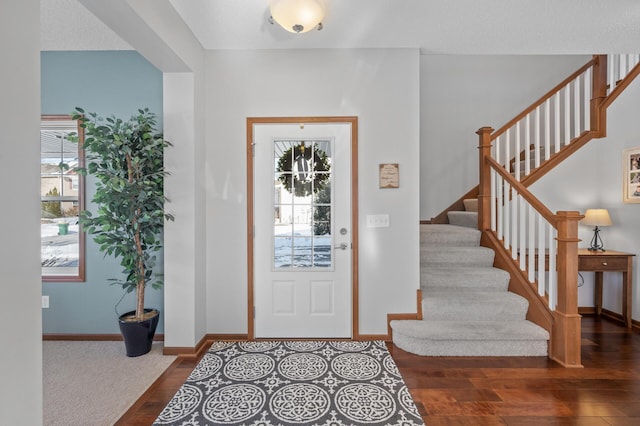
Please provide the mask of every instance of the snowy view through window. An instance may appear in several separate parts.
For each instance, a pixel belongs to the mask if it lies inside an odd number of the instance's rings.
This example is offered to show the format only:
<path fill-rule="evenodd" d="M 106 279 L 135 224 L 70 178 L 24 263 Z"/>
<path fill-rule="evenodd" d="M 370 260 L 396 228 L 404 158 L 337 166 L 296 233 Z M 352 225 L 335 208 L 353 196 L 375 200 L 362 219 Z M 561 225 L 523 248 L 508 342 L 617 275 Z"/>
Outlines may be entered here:
<path fill-rule="evenodd" d="M 77 277 L 80 269 L 80 259 L 81 241 L 78 220 L 80 208 L 81 178 L 74 169 L 80 165 L 80 157 L 77 143 L 68 140 L 69 134 L 77 131 L 77 122 L 67 118 L 66 120 L 61 118 L 49 119 L 43 118 L 41 125 L 41 187 L 40 191 L 41 201 L 41 261 L 43 278 Z"/>
<path fill-rule="evenodd" d="M 332 268 L 331 201 L 331 162 L 330 153 L 331 141 L 276 140 L 274 144 L 275 169 L 274 174 L 274 206 L 273 257 L 275 269 L 290 268 Z"/>

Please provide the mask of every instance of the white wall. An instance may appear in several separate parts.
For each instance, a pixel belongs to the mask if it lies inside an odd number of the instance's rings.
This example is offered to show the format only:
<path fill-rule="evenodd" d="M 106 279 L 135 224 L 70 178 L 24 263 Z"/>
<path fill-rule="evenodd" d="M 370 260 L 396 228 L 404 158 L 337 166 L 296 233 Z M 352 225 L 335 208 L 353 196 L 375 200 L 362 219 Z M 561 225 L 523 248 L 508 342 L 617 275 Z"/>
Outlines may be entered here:
<path fill-rule="evenodd" d="M 0 263 L 2 295 L 0 299 L 0 334 L 3 343 L 0 357 L 0 425 L 42 425 L 42 381 L 41 300 L 39 208 L 39 134 L 40 98 L 39 4 L 37 0 L 3 3 L 0 7 L 0 50 L 3 56 L 0 66 L 0 124 L 2 130 L 0 157 L 0 179 L 5 183 L 20 182 L 16 185 L 3 185 L 2 195 L 11 202 L 1 210 L 0 216 L 3 227 L 0 249 Z"/>
<path fill-rule="evenodd" d="M 500 127 L 589 60 L 591 56 L 522 56 L 426 55 L 421 57 L 420 76 L 421 90 L 420 219 L 427 220 L 437 215 L 478 183 L 478 136 L 474 133 L 482 126 Z"/>
<path fill-rule="evenodd" d="M 591 141 L 561 165 L 531 187 L 532 192 L 554 211 L 563 210 L 576 210 L 582 213 L 589 208 L 607 208 L 614 226 L 602 228 L 601 236 L 606 248 L 640 255 L 640 204 L 625 204 L 622 200 L 622 152 L 627 148 L 640 146 L 640 120 L 638 120 L 638 106 L 640 102 L 640 80 L 636 80 L 613 104 L 608 111 L 607 137 Z M 603 307 L 617 313 L 622 313 L 622 273 L 604 273 Z M 594 306 L 594 278 L 592 273 L 583 272 L 584 285 L 579 289 L 579 306 L 589 307 Z M 640 272 L 637 257 L 633 261 L 633 287 L 632 318 L 640 321 Z M 593 234 L 593 227 L 579 225 L 580 247 L 588 247 Z"/>
<path fill-rule="evenodd" d="M 246 158 L 246 118 L 265 116 L 359 116 L 359 125 L 360 315 L 360 334 L 386 334 L 386 313 L 416 312 L 415 291 L 419 287 L 418 232 L 419 162 L 419 54 L 417 50 L 369 50 L 244 51 L 211 51 L 206 53 L 207 103 L 206 123 L 207 245 L 207 333 L 247 333 Z M 378 189 L 378 163 L 396 162 L 400 164 L 400 190 Z M 369 229 L 365 227 L 366 214 L 390 214 L 391 228 Z"/>

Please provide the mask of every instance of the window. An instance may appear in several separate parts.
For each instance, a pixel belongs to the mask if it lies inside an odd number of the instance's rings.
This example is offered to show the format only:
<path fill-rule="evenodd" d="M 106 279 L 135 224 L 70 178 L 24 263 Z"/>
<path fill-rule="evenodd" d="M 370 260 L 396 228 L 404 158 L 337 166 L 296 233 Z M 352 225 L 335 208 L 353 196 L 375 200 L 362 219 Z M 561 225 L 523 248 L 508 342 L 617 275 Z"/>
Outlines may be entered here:
<path fill-rule="evenodd" d="M 43 281 L 55 282 L 70 281 L 84 281 L 84 245 L 85 239 L 79 221 L 79 212 L 84 209 L 84 177 L 76 172 L 76 167 L 84 167 L 84 154 L 82 149 L 83 129 L 78 127 L 78 122 L 66 115 L 56 116 L 49 115 L 41 117 L 41 191 L 41 260 Z M 78 143 L 68 139 L 71 133 L 78 134 Z"/>

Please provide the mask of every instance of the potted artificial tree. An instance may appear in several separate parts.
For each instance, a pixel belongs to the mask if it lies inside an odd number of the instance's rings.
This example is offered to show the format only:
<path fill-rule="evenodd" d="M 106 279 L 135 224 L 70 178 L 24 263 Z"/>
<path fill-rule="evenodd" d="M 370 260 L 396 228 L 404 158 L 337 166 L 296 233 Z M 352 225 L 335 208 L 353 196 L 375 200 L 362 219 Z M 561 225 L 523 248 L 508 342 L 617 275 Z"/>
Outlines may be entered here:
<path fill-rule="evenodd" d="M 95 213 L 85 210 L 80 213 L 80 220 L 84 228 L 99 246 L 100 251 L 118 258 L 123 269 L 123 279 L 110 279 L 113 283 L 121 286 L 127 293 L 136 292 L 136 310 L 119 315 L 119 326 L 125 342 L 127 356 L 138 356 L 149 352 L 159 317 L 158 309 L 146 309 L 144 299 L 146 286 L 160 289 L 163 281 L 153 273 L 157 252 L 162 246 L 161 234 L 165 220 L 173 220 L 173 216 L 164 212 L 165 199 L 163 188 L 165 173 L 163 162 L 163 150 L 170 145 L 156 129 L 156 116 L 147 109 L 141 109 L 127 121 L 111 116 L 104 118 L 94 113 L 87 113 L 81 108 L 76 108 L 72 118 L 79 120 L 85 134 L 83 148 L 85 152 L 86 166 L 78 172 L 96 177 L 95 192 L 92 201 L 98 206 Z"/>

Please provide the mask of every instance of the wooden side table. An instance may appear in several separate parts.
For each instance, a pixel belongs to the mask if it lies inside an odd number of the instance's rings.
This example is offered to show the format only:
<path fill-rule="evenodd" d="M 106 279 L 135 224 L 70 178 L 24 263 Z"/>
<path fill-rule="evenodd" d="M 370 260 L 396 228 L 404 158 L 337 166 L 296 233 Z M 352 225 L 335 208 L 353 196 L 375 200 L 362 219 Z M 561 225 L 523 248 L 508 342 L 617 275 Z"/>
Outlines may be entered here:
<path fill-rule="evenodd" d="M 623 298 L 622 303 L 622 314 L 623 320 L 627 328 L 632 328 L 632 287 L 633 273 L 632 262 L 634 254 L 609 250 L 602 252 L 589 251 L 588 249 L 578 249 L 578 256 L 579 260 L 578 271 L 589 271 L 595 273 L 595 313 L 599 316 L 602 310 L 603 276 L 604 272 L 622 272 L 622 282 L 623 286 L 622 293 Z"/>

